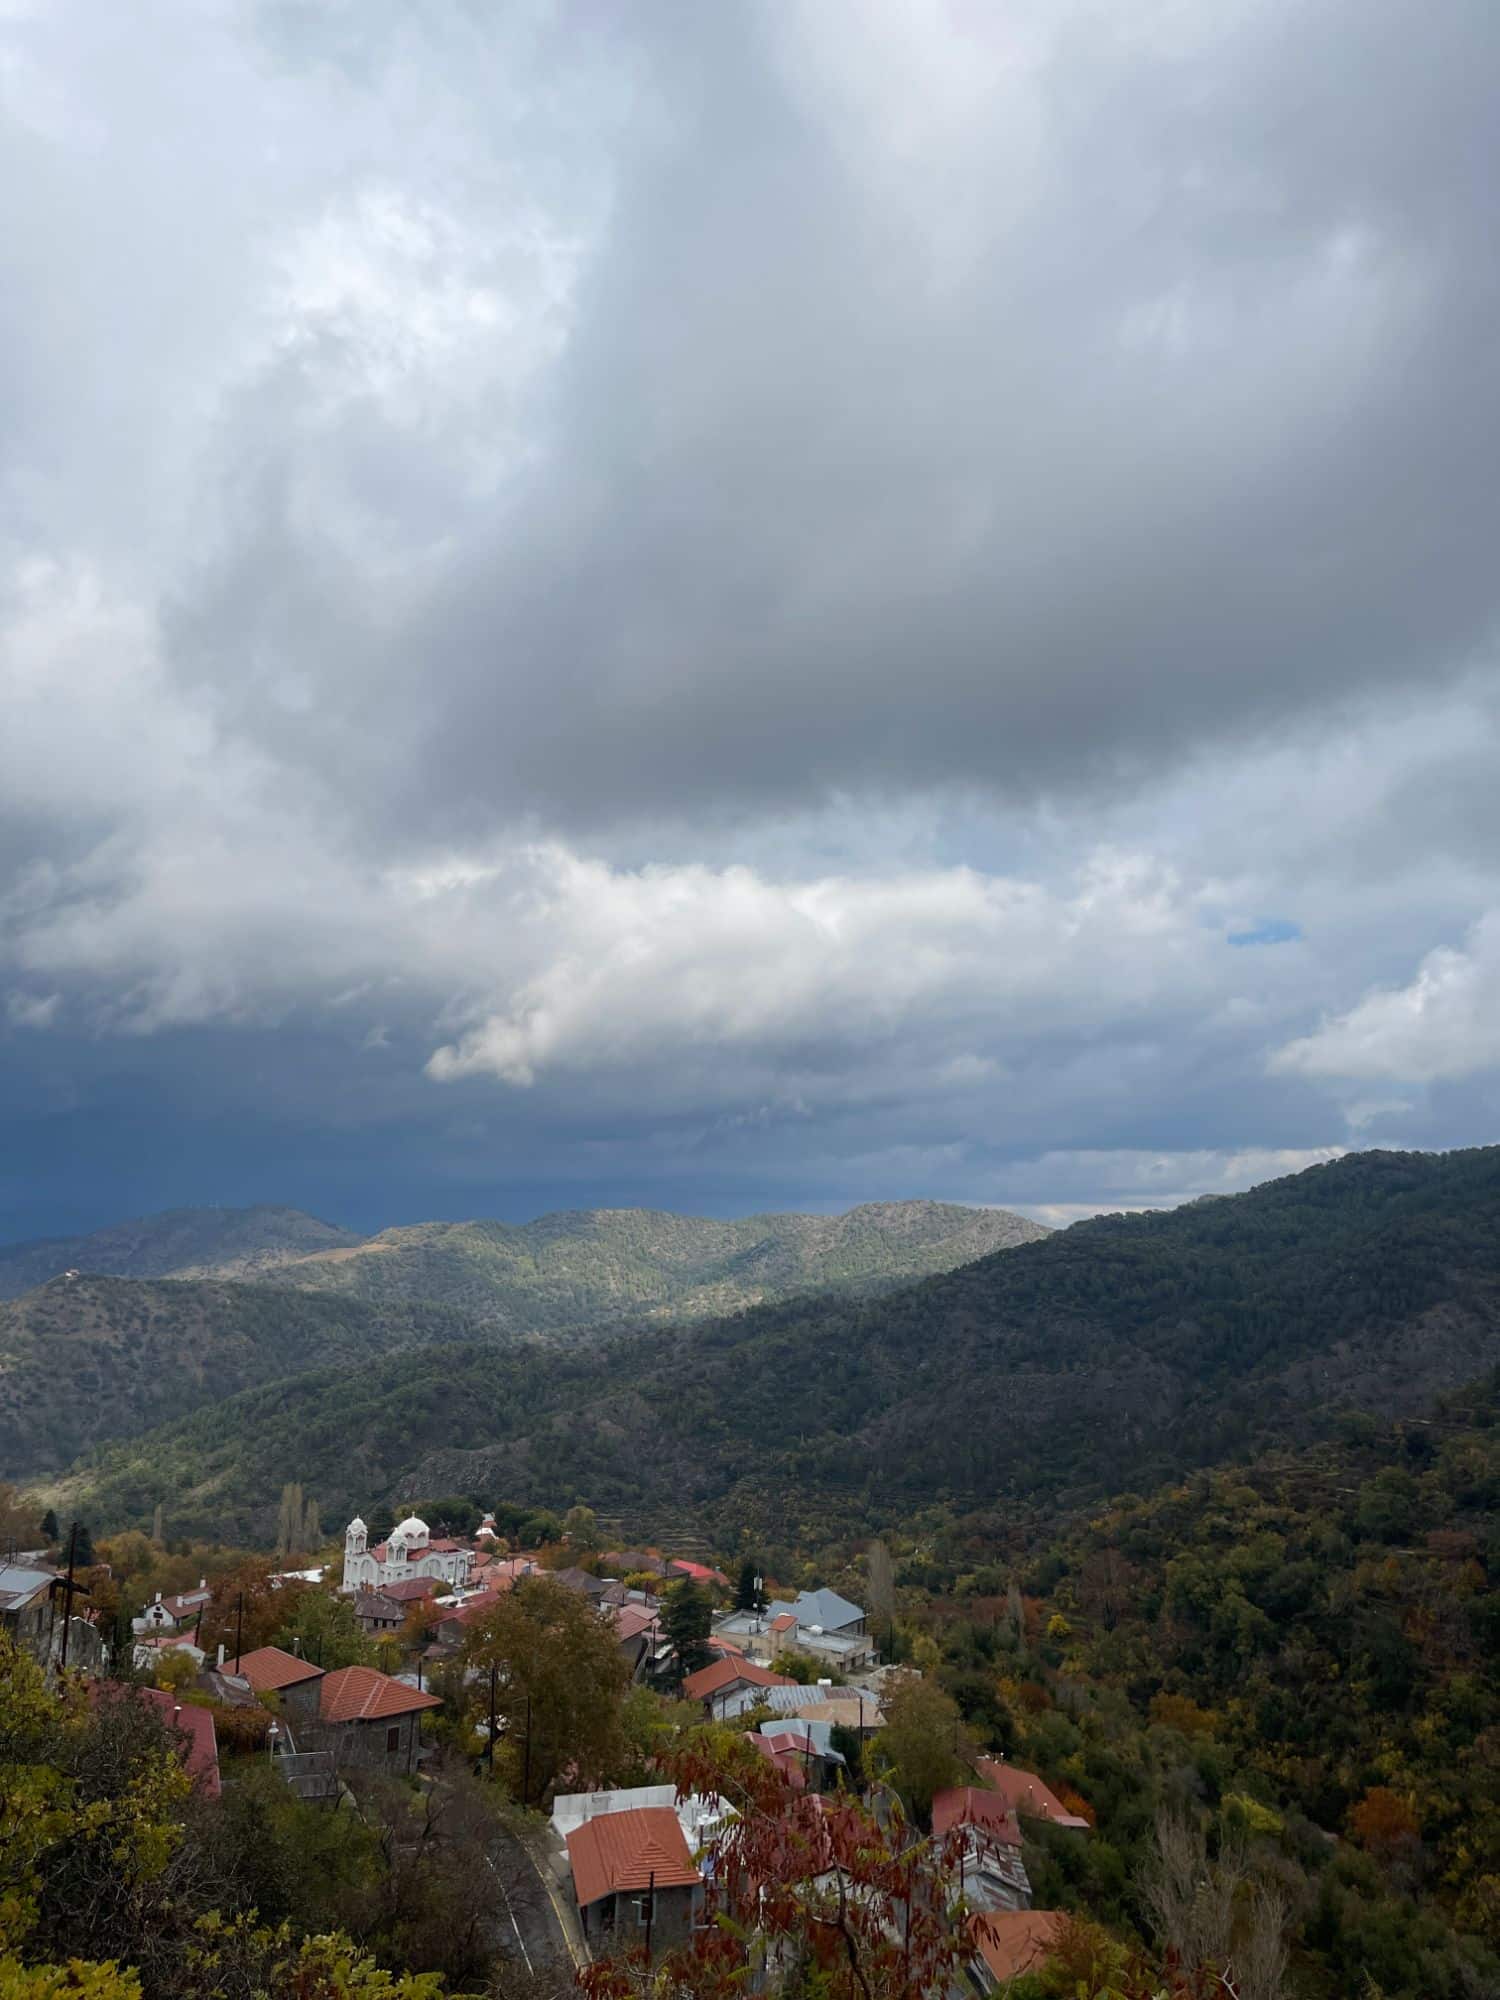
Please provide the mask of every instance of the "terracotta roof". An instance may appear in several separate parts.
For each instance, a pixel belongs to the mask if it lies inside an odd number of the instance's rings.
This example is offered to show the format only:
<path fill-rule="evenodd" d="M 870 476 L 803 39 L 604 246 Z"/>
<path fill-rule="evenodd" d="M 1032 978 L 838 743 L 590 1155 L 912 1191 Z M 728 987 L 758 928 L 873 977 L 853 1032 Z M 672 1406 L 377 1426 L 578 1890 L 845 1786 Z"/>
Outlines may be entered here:
<path fill-rule="evenodd" d="M 267 1646 L 255 1650 L 239 1659 L 226 1660 L 222 1671 L 247 1680 L 256 1693 L 281 1690 L 322 1676 L 323 1670 L 305 1659 L 299 1658 L 275 1646 Z"/>
<path fill-rule="evenodd" d="M 744 1658 L 735 1657 L 720 1659 L 686 1677 L 683 1683 L 683 1694 L 689 1700 L 707 1700 L 716 1694 L 740 1685 L 761 1686 L 788 1686 L 796 1684 L 788 1677 L 779 1675 Z"/>
<path fill-rule="evenodd" d="M 421 1692 L 370 1667 L 351 1665 L 327 1674 L 319 1691 L 319 1714 L 322 1721 L 333 1722 L 379 1720 L 441 1706 L 439 1698 L 425 1691 Z"/>
<path fill-rule="evenodd" d="M 645 1891 L 654 1882 L 656 1889 L 697 1885 L 703 1879 L 692 1861 L 677 1814 L 669 1805 L 601 1814 L 566 1835 L 577 1902 L 581 1909 L 607 1895 L 624 1891 Z"/>
<path fill-rule="evenodd" d="M 770 1631 L 777 1632 L 793 1629 L 799 1624 L 795 1613 L 788 1612 L 780 1614 L 771 1621 Z"/>
<path fill-rule="evenodd" d="M 667 1566 L 670 1570 L 699 1583 L 715 1582 L 727 1588 L 728 1579 L 718 1570 L 689 1559 L 672 1559 Z"/>
<path fill-rule="evenodd" d="M 1066 1918 L 1058 1911 L 1018 1910 L 981 1913 L 970 1918 L 969 1932 L 976 1949 L 997 1981 L 1002 1983 L 1041 1966 Z"/>
<path fill-rule="evenodd" d="M 1003 1797 L 1011 1810 L 1019 1814 L 1048 1820 L 1061 1826 L 1087 1830 L 1090 1822 L 1070 1812 L 1039 1776 L 1010 1765 L 999 1759 L 980 1758 L 976 1769 L 987 1784 Z"/>
<path fill-rule="evenodd" d="M 1000 1842 L 1017 1847 L 1021 1846 L 1021 1834 L 1016 1816 L 997 1792 L 970 1787 L 956 1787 L 939 1792 L 932 1801 L 932 1825 L 934 1834 L 940 1836 L 959 1826 L 974 1826 L 984 1829 Z"/>
<path fill-rule="evenodd" d="M 431 1576 L 401 1578 L 395 1581 L 375 1586 L 382 1594 L 400 1603 L 409 1603 L 437 1593 L 441 1587 L 441 1580 Z"/>
<path fill-rule="evenodd" d="M 659 1613 L 649 1607 L 627 1603 L 610 1608 L 617 1637 L 622 1642 L 636 1638 L 655 1624 Z"/>

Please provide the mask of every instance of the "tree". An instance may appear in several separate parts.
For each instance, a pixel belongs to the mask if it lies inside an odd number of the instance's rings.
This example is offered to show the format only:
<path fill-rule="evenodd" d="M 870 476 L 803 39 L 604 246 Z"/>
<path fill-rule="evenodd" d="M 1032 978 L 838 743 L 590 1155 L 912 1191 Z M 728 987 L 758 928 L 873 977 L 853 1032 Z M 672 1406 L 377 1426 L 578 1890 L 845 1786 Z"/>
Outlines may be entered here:
<path fill-rule="evenodd" d="M 563 1521 L 563 1537 L 576 1550 L 596 1551 L 600 1545 L 596 1517 L 593 1510 L 581 1503 L 568 1509 Z"/>
<path fill-rule="evenodd" d="M 60 1533 L 58 1520 L 54 1510 L 48 1506 L 42 1517 L 40 1525 L 42 1535 L 49 1546 L 57 1543 Z"/>
<path fill-rule="evenodd" d="M 279 1557 L 286 1557 L 301 1549 L 305 1509 L 304 1497 L 300 1483 L 290 1482 L 283 1485 L 278 1511 L 276 1538 L 276 1552 Z"/>
<path fill-rule="evenodd" d="M 158 1502 L 154 1510 L 150 1541 L 160 1548 L 164 1542 L 164 1512 L 162 1504 Z"/>
<path fill-rule="evenodd" d="M 495 1750 L 495 1768 L 523 1804 L 543 1804 L 565 1771 L 575 1788 L 584 1789 L 608 1779 L 625 1756 L 619 1704 L 630 1675 L 611 1630 L 584 1599 L 546 1577 L 531 1577 L 501 1597 L 467 1631 L 461 1655 L 464 1668 L 480 1670 L 477 1679 L 464 1678 L 462 1698 L 471 1724 L 487 1721 L 492 1671 L 496 1710 L 501 1726 Z"/>
<path fill-rule="evenodd" d="M 371 1510 L 367 1524 L 369 1542 L 372 1546 L 387 1539 L 396 1525 L 396 1517 L 393 1509 L 388 1503 L 379 1503 Z"/>
<path fill-rule="evenodd" d="M 914 1840 L 899 1806 L 878 1817 L 848 1796 L 799 1793 L 735 1731 L 708 1728 L 697 1731 L 668 1763 L 679 1789 L 725 1798 L 738 1815 L 729 1833 L 720 1836 L 705 1867 L 705 1922 L 649 1971 L 640 1952 L 598 1958 L 578 1979 L 591 2000 L 620 2000 L 647 1992 L 663 2000 L 725 2000 L 766 1987 L 774 1967 L 777 1992 L 839 2000 L 910 2000 L 911 1995 L 953 1992 L 972 1953 L 959 1891 L 957 1840 Z"/>
<path fill-rule="evenodd" d="M 960 1717 L 956 1704 L 936 1683 L 917 1673 L 904 1673 L 883 1698 L 886 1725 L 877 1739 L 878 1754 L 890 1779 L 913 1817 L 923 1824 L 928 1823 L 934 1794 L 962 1779 L 965 1769 Z"/>
<path fill-rule="evenodd" d="M 77 1569 L 93 1567 L 97 1560 L 91 1534 L 86 1522 L 75 1522 L 76 1534 L 72 1542 L 72 1552 L 74 1564 Z"/>
<path fill-rule="evenodd" d="M 889 1551 L 883 1540 L 871 1541 L 866 1554 L 866 1566 L 871 1628 L 878 1635 L 883 1629 L 888 1639 L 894 1624 L 896 1605 L 893 1567 Z"/>
<path fill-rule="evenodd" d="M 330 1671 L 349 1665 L 374 1665 L 376 1648 L 359 1623 L 351 1599 L 314 1588 L 300 1594 L 291 1615 L 277 1633 L 275 1643 Z"/>
<path fill-rule="evenodd" d="M 752 1558 L 746 1557 L 740 1566 L 735 1599 L 736 1608 L 742 1610 L 758 1610 L 764 1607 L 765 1598 L 758 1566 Z"/>
<path fill-rule="evenodd" d="M 662 1627 L 672 1644 L 679 1678 L 684 1678 L 709 1663 L 711 1656 L 707 1642 L 712 1628 L 712 1606 L 705 1592 L 688 1578 L 668 1588 L 663 1600 Z"/>
<path fill-rule="evenodd" d="M 33 1507 L 22 1499 L 16 1487 L 8 1482 L 0 1482 L 0 1557 L 13 1548 L 31 1546 L 42 1537 L 42 1526 Z"/>

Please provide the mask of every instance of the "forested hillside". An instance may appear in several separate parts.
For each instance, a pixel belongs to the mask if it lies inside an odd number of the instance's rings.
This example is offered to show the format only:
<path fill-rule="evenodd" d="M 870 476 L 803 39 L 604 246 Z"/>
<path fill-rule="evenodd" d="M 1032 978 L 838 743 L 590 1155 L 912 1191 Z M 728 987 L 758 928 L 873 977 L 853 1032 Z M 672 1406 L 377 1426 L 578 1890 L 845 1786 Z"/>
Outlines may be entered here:
<path fill-rule="evenodd" d="M 74 1487 L 107 1519 L 139 1516 L 160 1497 L 194 1524 L 252 1530 L 285 1478 L 298 1478 L 332 1505 L 363 1503 L 373 1494 L 469 1490 L 565 1505 L 580 1495 L 618 1510 L 677 1502 L 745 1521 L 776 1522 L 800 1506 L 851 1521 L 900 1520 L 934 1500 L 968 1511 L 1014 1496 L 1045 1506 L 1147 1486 L 1268 1442 L 1316 1438 L 1343 1408 L 1411 1414 L 1500 1361 L 1500 1148 L 1439 1156 L 1367 1154 L 1172 1214 L 1105 1218 L 873 1300 L 799 1300 L 684 1329 L 641 1328 L 587 1351 L 495 1353 L 475 1344 L 255 1394 L 104 1457 Z"/>
<path fill-rule="evenodd" d="M 131 1435 L 209 1403 L 218 1403 L 249 1386 L 336 1361 L 353 1371 L 371 1357 L 464 1334 L 466 1323 L 441 1307 L 401 1304 L 379 1307 L 265 1286 L 198 1281 L 149 1281 L 80 1276 L 58 1279 L 0 1308 L 0 1478 L 34 1477 L 57 1470 L 95 1442 Z"/>
<path fill-rule="evenodd" d="M 837 1217 L 788 1214 L 721 1220 L 636 1209 L 565 1212 L 517 1226 L 495 1221 L 423 1224 L 386 1230 L 355 1248 L 303 1259 L 281 1275 L 289 1281 L 377 1302 L 425 1297 L 459 1308 L 477 1323 L 517 1332 L 562 1332 L 628 1318 L 681 1320 L 734 1311 L 766 1300 L 831 1289 L 855 1293 L 946 1270 L 997 1250 L 1040 1239 L 1047 1230 L 1007 1211 L 909 1202 L 865 1205 Z"/>
<path fill-rule="evenodd" d="M 1420 1421 L 1346 1420 L 1336 1438 L 1298 1452 L 1280 1451 L 1113 1506 L 1020 1568 L 1023 1597 L 996 1596 L 1004 1578 L 963 1535 L 936 1537 L 938 1559 L 907 1560 L 902 1575 L 932 1593 L 945 1680 L 980 1737 L 1078 1789 L 1098 1821 L 1088 1843 L 1032 1832 L 1027 1861 L 1040 1901 L 1131 1925 L 1142 1915 L 1122 1886 L 1141 1872 L 1158 1810 L 1212 1813 L 1220 1852 L 1277 1884 L 1293 1950 L 1288 1989 L 1301 1996 L 1381 1994 L 1384 2000 L 1465 2000 L 1500 1988 L 1500 1391 L 1494 1376 Z"/>
<path fill-rule="evenodd" d="M 83 1273 L 132 1278 L 199 1277 L 253 1278 L 278 1273 L 287 1263 L 305 1256 L 359 1244 L 361 1237 L 292 1208 L 260 1206 L 241 1209 L 210 1208 L 174 1210 L 122 1223 L 85 1235 L 0 1245 L 0 1299 L 15 1298 L 73 1268 Z"/>

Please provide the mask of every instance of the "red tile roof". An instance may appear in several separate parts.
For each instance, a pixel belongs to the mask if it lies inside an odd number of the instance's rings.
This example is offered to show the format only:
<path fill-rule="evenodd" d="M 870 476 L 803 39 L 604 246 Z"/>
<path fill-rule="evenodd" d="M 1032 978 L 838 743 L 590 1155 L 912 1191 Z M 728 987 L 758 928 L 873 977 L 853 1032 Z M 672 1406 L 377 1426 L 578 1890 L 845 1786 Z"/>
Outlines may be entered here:
<path fill-rule="evenodd" d="M 997 1792 L 970 1787 L 959 1787 L 941 1791 L 932 1801 L 932 1823 L 934 1834 L 940 1836 L 959 1826 L 980 1827 L 1001 1843 L 1020 1847 L 1021 1835 L 1016 1816 Z"/>
<path fill-rule="evenodd" d="M 999 1759 L 980 1758 L 976 1768 L 986 1784 L 1000 1794 L 1013 1812 L 1030 1817 L 1045 1819 L 1064 1827 L 1087 1830 L 1090 1822 L 1070 1812 L 1039 1776 L 1010 1765 Z"/>
<path fill-rule="evenodd" d="M 442 1580 L 431 1576 L 401 1578 L 390 1583 L 374 1586 L 384 1595 L 398 1602 L 408 1603 L 436 1594 L 442 1586 Z"/>
<path fill-rule="evenodd" d="M 676 1812 L 670 1807 L 650 1807 L 598 1815 L 566 1835 L 576 1895 L 580 1910 L 610 1893 L 644 1891 L 654 1882 L 656 1889 L 696 1885 L 702 1878 L 691 1857 Z"/>
<path fill-rule="evenodd" d="M 439 1698 L 425 1691 L 421 1692 L 370 1667 L 351 1665 L 327 1674 L 319 1691 L 319 1714 L 322 1721 L 333 1722 L 380 1720 L 441 1706 Z"/>
<path fill-rule="evenodd" d="M 636 1638 L 656 1624 L 659 1614 L 650 1607 L 628 1603 L 610 1607 L 617 1638 L 622 1642 Z"/>
<path fill-rule="evenodd" d="M 735 1657 L 720 1659 L 686 1677 L 683 1683 L 683 1695 L 689 1700 L 706 1700 L 719 1693 L 741 1685 L 760 1686 L 789 1686 L 795 1684 L 789 1677 L 777 1674 L 747 1659 Z"/>
<path fill-rule="evenodd" d="M 772 1620 L 770 1628 L 771 1632 L 783 1632 L 795 1628 L 799 1622 L 795 1613 L 788 1612 L 779 1615 Z"/>
<path fill-rule="evenodd" d="M 673 1559 L 668 1565 L 669 1569 L 700 1584 L 711 1582 L 727 1587 L 728 1579 L 718 1570 L 688 1559 Z"/>
<path fill-rule="evenodd" d="M 256 1693 L 282 1690 L 321 1676 L 324 1670 L 273 1645 L 254 1650 L 240 1659 L 226 1660 L 222 1671 L 247 1680 Z"/>
<path fill-rule="evenodd" d="M 1039 1967 L 1045 1960 L 1065 1920 L 1063 1912 L 1020 1910 L 979 1913 L 970 1918 L 969 1931 L 975 1947 L 997 1981 L 1003 1983 Z"/>

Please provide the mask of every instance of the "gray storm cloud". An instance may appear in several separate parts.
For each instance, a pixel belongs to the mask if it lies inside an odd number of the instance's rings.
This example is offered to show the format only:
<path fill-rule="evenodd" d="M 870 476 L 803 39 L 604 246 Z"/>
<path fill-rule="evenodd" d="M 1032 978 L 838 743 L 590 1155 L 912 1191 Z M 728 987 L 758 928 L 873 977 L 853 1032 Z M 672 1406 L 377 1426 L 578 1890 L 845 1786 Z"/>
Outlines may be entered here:
<path fill-rule="evenodd" d="M 1041 1159 L 1055 1211 L 1206 1186 L 1357 1140 L 1474 1138 L 1495 1107 L 1496 667 L 1500 263 L 1490 213 L 1500 162 L 1500 25 L 1478 0 L 1311 0 L 1309 5 L 796 3 L 695 9 L 222 4 L 80 14 L 8 0 L 0 31 L 0 1068 L 117 1046 L 168 1076 L 192 1034 L 252 1037 L 314 1128 L 376 1077 L 396 1119 L 520 1099 L 531 1155 L 569 1172 L 583 1145 L 619 1180 L 693 1155 L 753 1162 L 757 1186 L 878 1189 L 883 1176 L 1004 1199 Z M 338 1082 L 306 1054 L 308 1035 L 347 1050 Z"/>

